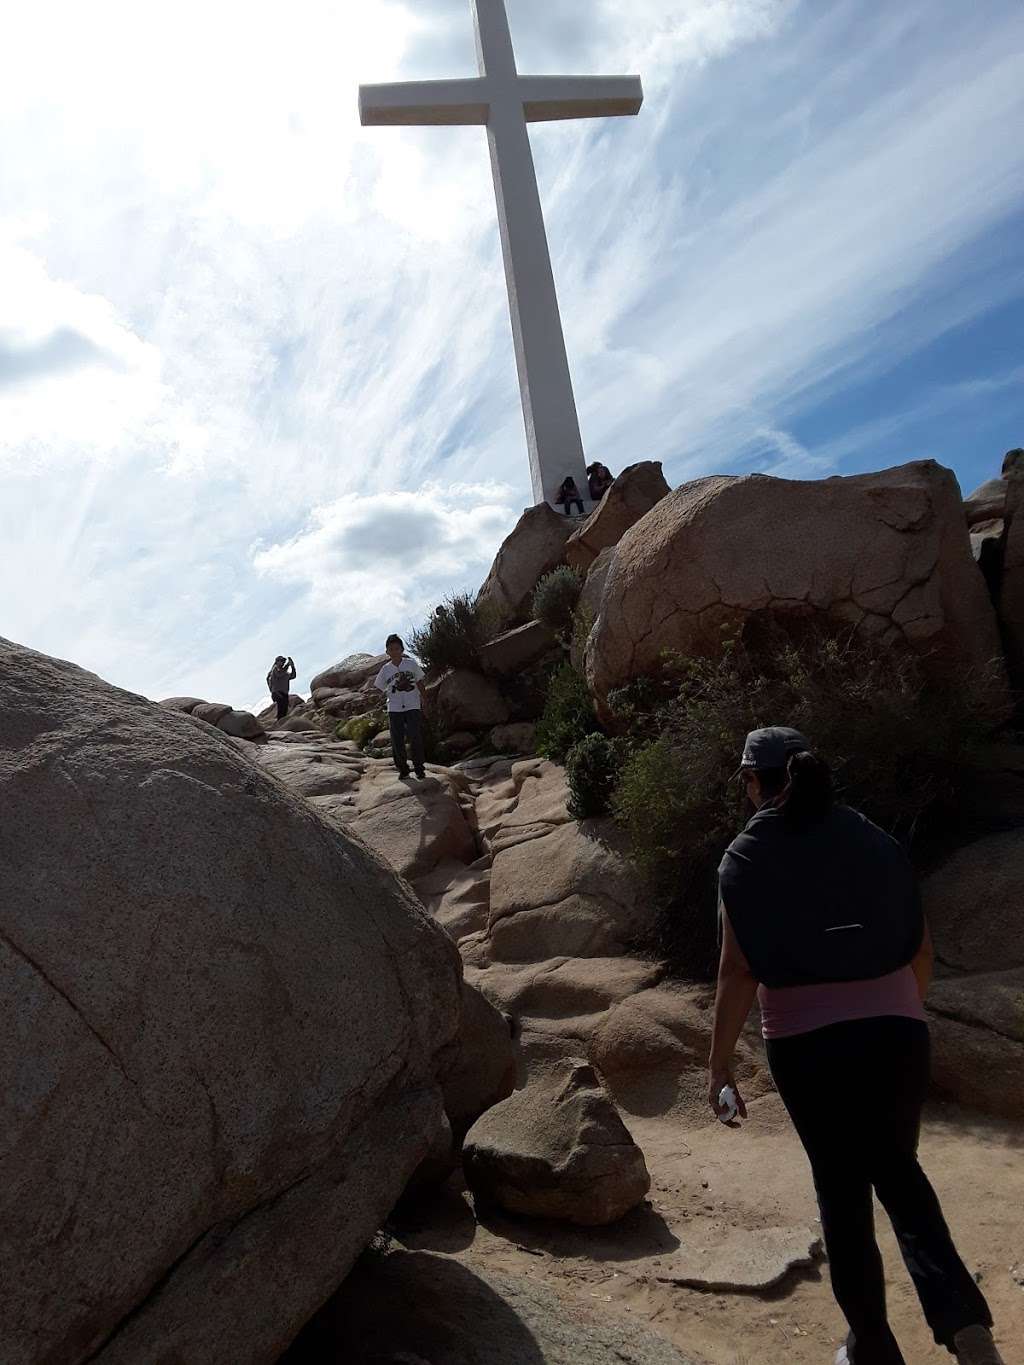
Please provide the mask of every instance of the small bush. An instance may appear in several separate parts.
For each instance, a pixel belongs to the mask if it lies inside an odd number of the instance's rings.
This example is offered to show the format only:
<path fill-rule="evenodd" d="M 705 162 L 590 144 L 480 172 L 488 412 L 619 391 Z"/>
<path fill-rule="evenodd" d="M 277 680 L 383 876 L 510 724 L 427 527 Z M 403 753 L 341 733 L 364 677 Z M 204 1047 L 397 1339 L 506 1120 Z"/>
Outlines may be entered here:
<path fill-rule="evenodd" d="M 557 668 L 551 676 L 543 713 L 537 727 L 536 745 L 538 753 L 557 762 L 564 762 L 569 751 L 578 741 L 600 729 L 584 679 L 567 663 Z"/>
<path fill-rule="evenodd" d="M 493 636 L 493 626 L 486 614 L 477 607 L 474 597 L 468 594 L 456 594 L 448 597 L 435 609 L 424 626 L 413 632 L 410 641 L 412 650 L 419 658 L 428 674 L 438 674 L 451 668 L 479 669 L 478 648 Z"/>
<path fill-rule="evenodd" d="M 364 748 L 375 735 L 388 729 L 388 718 L 386 712 L 375 712 L 356 716 L 340 724 L 336 732 L 338 738 L 355 742 L 360 748 Z"/>
<path fill-rule="evenodd" d="M 536 586 L 533 597 L 533 614 L 560 637 L 564 638 L 571 632 L 574 612 L 583 587 L 583 579 L 577 571 L 563 564 L 542 577 Z"/>
<path fill-rule="evenodd" d="M 568 812 L 575 819 L 581 820 L 607 814 L 619 764 L 619 756 L 615 744 L 603 734 L 593 732 L 577 742 L 568 752 L 565 765 L 569 791 Z"/>

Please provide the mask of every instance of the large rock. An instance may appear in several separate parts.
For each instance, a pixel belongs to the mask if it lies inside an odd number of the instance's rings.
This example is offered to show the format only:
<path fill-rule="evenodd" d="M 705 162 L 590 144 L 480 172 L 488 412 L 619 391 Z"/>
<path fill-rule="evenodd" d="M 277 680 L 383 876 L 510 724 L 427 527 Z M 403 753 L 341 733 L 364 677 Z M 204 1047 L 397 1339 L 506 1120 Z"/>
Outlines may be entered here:
<path fill-rule="evenodd" d="M 752 614 L 803 614 L 836 620 L 894 642 L 904 641 L 925 653 L 936 673 L 992 672 L 997 693 L 1002 680 L 1000 640 L 983 580 L 972 558 L 958 487 L 952 473 L 932 462 L 918 462 L 880 473 L 817 482 L 784 480 L 762 475 L 704 478 L 675 490 L 627 532 L 619 544 L 586 651 L 586 674 L 601 705 L 609 690 L 655 668 L 663 651 L 713 654 L 721 650 L 724 635 L 741 627 Z M 1005 701 L 1002 693 L 992 701 L 997 710 Z"/>
<path fill-rule="evenodd" d="M 1008 483 L 1007 478 L 999 477 L 987 481 L 972 492 L 963 502 L 968 526 L 973 527 L 979 524 L 1002 518 L 1005 512 Z"/>
<path fill-rule="evenodd" d="M 1002 575 L 999 596 L 999 617 L 1012 683 L 1019 694 L 1024 688 L 1024 476 L 1018 475 L 1008 481 Z"/>
<path fill-rule="evenodd" d="M 561 1075 L 536 1081 L 487 1111 L 468 1132 L 462 1153 L 466 1179 L 478 1201 L 494 1203 L 513 1214 L 561 1219 L 590 1227 L 613 1222 L 638 1205 L 650 1189 L 650 1179 L 642 1153 L 634 1142 L 590 1065 L 577 1061 Z"/>
<path fill-rule="evenodd" d="M 447 939 L 388 868 L 265 775 L 227 738 L 71 666 L 0 641 L 0 793 L 5 814 L 0 839 L 0 1131 L 0 1336 L 4 1365 L 136 1365 L 143 1361 L 270 1363 L 343 1277 L 444 1125 L 438 1071 L 458 1033 L 460 998 L 458 961 Z"/>
<path fill-rule="evenodd" d="M 584 574 L 602 550 L 617 545 L 626 531 L 638 521 L 671 491 L 658 461 L 645 461 L 627 467 L 617 477 L 591 516 L 566 542 L 565 557 L 567 563 Z"/>
<path fill-rule="evenodd" d="M 310 687 L 311 694 L 326 688 L 345 690 L 360 690 L 373 681 L 380 669 L 387 660 L 387 654 L 373 655 L 359 653 L 348 656 L 317 675 L 313 678 Z"/>
<path fill-rule="evenodd" d="M 452 784 L 454 779 L 440 775 L 428 775 L 426 779 L 408 783 L 398 780 L 389 759 L 369 770 L 349 801 L 326 796 L 314 800 L 375 849 L 396 871 L 409 880 L 422 877 L 444 862 L 467 864 L 476 859 L 476 840 Z"/>
<path fill-rule="evenodd" d="M 464 669 L 455 669 L 444 676 L 439 683 L 430 689 L 443 723 L 448 730 L 480 729 L 502 724 L 509 719 L 509 709 L 494 682 L 480 674 Z"/>
<path fill-rule="evenodd" d="M 462 1019 L 457 1053 L 452 1066 L 442 1079 L 445 1109 L 455 1140 L 460 1141 L 476 1120 L 489 1109 L 513 1093 L 516 1076 L 516 1063 L 508 1020 L 473 986 L 463 983 Z"/>
<path fill-rule="evenodd" d="M 626 1318 L 587 1310 L 533 1278 L 507 1276 L 468 1267 L 455 1257 L 430 1252 L 395 1250 L 388 1255 L 365 1258 L 327 1306 L 308 1327 L 280 1365 L 308 1365 L 312 1361 L 334 1361 L 348 1365 L 697 1365 L 692 1357 L 685 1357 L 665 1338 Z"/>
<path fill-rule="evenodd" d="M 529 617 L 533 593 L 540 578 L 563 562 L 565 543 L 575 524 L 571 519 L 558 513 L 546 502 L 525 510 L 516 526 L 500 547 L 490 572 L 477 597 L 478 606 L 497 623 L 511 625 Z"/>
<path fill-rule="evenodd" d="M 960 849 L 922 884 L 924 904 L 939 961 L 960 971 L 987 972 L 1024 966 L 1024 832 L 1016 830 L 988 836 Z"/>
<path fill-rule="evenodd" d="M 514 674 L 536 662 L 558 646 L 549 628 L 537 619 L 522 626 L 501 634 L 478 649 L 478 656 L 485 671 L 498 676 L 506 676 Z"/>
<path fill-rule="evenodd" d="M 604 590 L 616 553 L 616 547 L 606 547 L 600 551 L 589 567 L 576 609 L 576 621 L 581 624 L 574 632 L 571 647 L 571 663 L 576 670 L 582 672 L 585 667 L 585 648 L 586 638 L 599 615 Z"/>
<path fill-rule="evenodd" d="M 272 704 L 257 714 L 257 719 L 266 730 L 277 728 L 282 725 L 287 716 L 280 720 L 278 719 L 276 702 Z M 291 693 L 288 699 L 288 715 L 306 706 L 304 698 L 299 694 Z"/>
<path fill-rule="evenodd" d="M 940 1096 L 1008 1119 L 1024 1120 L 1024 968 L 934 981 L 927 998 L 932 1042 L 931 1074 L 933 1087 Z"/>

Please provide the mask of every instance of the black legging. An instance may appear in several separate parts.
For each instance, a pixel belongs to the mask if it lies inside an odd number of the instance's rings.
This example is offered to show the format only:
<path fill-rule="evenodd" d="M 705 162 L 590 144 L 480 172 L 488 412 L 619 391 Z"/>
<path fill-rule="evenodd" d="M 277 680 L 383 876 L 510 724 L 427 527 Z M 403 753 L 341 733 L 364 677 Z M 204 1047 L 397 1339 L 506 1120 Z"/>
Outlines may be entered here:
<path fill-rule="evenodd" d="M 769 1040 L 767 1047 L 772 1075 L 811 1162 L 834 1294 L 851 1328 L 847 1346 L 856 1365 L 906 1365 L 887 1320 L 883 1266 L 874 1235 L 872 1188 L 888 1215 L 935 1341 L 951 1350 L 954 1333 L 971 1324 L 992 1325 L 987 1303 L 956 1251 L 936 1196 L 916 1157 L 920 1118 L 928 1082 L 929 1040 L 927 1024 L 910 1018 L 886 1017 L 843 1022 L 789 1038 Z"/>

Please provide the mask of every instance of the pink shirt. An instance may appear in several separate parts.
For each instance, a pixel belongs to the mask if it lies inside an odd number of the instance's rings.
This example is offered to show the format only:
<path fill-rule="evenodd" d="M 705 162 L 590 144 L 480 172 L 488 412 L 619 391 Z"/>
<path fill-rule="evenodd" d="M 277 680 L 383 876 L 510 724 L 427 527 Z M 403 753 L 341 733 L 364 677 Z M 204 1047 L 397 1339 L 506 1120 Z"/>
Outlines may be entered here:
<path fill-rule="evenodd" d="M 875 979 L 779 988 L 758 987 L 758 995 L 762 1019 L 762 1035 L 766 1038 L 780 1038 L 804 1033 L 844 1021 L 892 1015 L 926 1020 L 912 968 L 908 965 L 890 974 Z"/>

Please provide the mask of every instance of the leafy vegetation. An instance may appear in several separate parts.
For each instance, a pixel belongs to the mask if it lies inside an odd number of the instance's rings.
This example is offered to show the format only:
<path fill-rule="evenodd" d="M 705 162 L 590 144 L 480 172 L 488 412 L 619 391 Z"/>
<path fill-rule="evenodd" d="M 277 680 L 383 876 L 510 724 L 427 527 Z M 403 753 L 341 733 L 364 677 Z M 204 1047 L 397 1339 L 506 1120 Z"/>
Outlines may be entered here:
<path fill-rule="evenodd" d="M 360 748 L 364 748 L 377 734 L 388 729 L 388 719 L 385 710 L 355 716 L 338 725 L 336 732 L 338 738 L 355 742 Z"/>
<path fill-rule="evenodd" d="M 801 730 L 832 766 L 839 795 L 924 857 L 952 815 L 973 744 L 987 732 L 983 683 L 967 681 L 961 689 L 931 683 L 918 656 L 851 636 L 815 631 L 794 640 L 775 630 L 753 646 L 739 638 L 728 643 L 720 659 L 667 659 L 661 679 L 637 682 L 609 699 L 632 745 L 612 798 L 613 815 L 630 834 L 634 857 L 663 903 L 654 948 L 691 975 L 711 972 L 716 954 L 716 868 L 724 849 L 742 823 L 745 808 L 739 784 L 732 780 L 747 732 L 769 724 L 787 724 Z"/>
<path fill-rule="evenodd" d="M 620 755 L 615 741 L 596 731 L 579 740 L 568 752 L 565 765 L 569 793 L 568 812 L 575 819 L 585 819 L 608 814 L 610 800 L 620 762 Z"/>
<path fill-rule="evenodd" d="M 563 640 L 571 634 L 575 611 L 583 586 L 583 579 L 577 571 L 567 565 L 560 565 L 540 579 L 534 591 L 533 600 L 533 615 L 547 626 Z"/>
<path fill-rule="evenodd" d="M 494 635 L 494 625 L 487 613 L 477 606 L 475 599 L 470 593 L 449 595 L 432 613 L 424 625 L 412 633 L 410 644 L 412 652 L 418 656 L 427 672 L 434 675 L 455 668 L 479 669 L 478 649 Z"/>
<path fill-rule="evenodd" d="M 600 728 L 585 681 L 568 663 L 563 663 L 551 675 L 543 713 L 537 727 L 536 745 L 538 753 L 557 762 L 564 762 L 570 750 L 586 735 L 597 732 Z"/>

